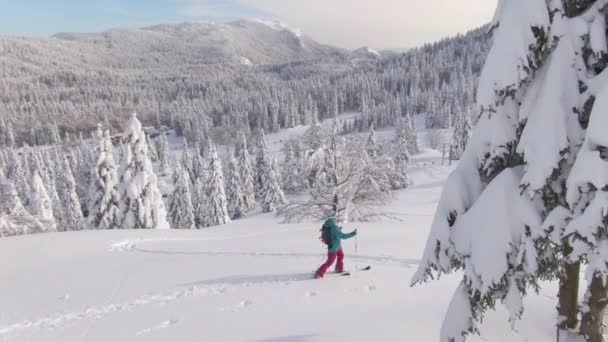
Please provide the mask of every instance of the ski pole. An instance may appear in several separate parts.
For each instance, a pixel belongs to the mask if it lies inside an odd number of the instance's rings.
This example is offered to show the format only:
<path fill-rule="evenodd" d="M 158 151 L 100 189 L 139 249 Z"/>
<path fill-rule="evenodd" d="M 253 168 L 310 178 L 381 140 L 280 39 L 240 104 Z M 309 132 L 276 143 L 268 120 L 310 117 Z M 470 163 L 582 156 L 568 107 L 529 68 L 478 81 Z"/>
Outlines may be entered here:
<path fill-rule="evenodd" d="M 359 269 L 358 264 L 358 231 L 357 234 L 355 236 L 355 259 L 356 271 L 357 273 Z"/>

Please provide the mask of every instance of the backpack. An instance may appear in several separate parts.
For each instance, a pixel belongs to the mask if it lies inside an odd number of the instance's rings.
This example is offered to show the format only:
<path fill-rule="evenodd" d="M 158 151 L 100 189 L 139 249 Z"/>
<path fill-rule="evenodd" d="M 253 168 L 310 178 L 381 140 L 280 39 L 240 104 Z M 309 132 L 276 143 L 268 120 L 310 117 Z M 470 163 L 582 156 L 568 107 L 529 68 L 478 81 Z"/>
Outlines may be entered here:
<path fill-rule="evenodd" d="M 322 226 L 321 231 L 321 235 L 320 240 L 330 248 L 332 247 L 332 241 L 331 232 L 331 228 L 326 226 Z"/>

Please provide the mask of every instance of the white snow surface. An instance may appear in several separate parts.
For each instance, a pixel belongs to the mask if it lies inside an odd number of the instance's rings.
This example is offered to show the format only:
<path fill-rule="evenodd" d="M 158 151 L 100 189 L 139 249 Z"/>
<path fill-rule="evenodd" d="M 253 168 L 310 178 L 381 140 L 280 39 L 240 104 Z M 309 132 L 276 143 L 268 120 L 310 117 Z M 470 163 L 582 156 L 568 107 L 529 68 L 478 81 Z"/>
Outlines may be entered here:
<path fill-rule="evenodd" d="M 345 241 L 346 266 L 354 275 L 345 277 L 329 274 L 322 280 L 312 280 L 313 271 L 324 260 L 324 249 L 318 239 L 320 223 L 280 224 L 280 218 L 255 212 L 228 225 L 202 230 L 114 230 L 40 234 L 0 239 L 0 260 L 6 261 L 0 269 L 0 341 L 63 342 L 152 341 L 404 341 L 433 342 L 438 340 L 444 315 L 461 275 L 445 276 L 441 280 L 412 288 L 408 286 L 419 261 L 443 184 L 451 168 L 437 165 L 437 152 L 428 151 L 413 158 L 410 174 L 416 185 L 397 194 L 396 199 L 386 209 L 403 221 L 346 224 L 344 230 L 359 229 L 356 252 L 354 240 Z M 502 308 L 488 314 L 481 328 L 482 337 L 472 336 L 468 341 L 522 341 L 553 342 L 556 284 L 544 284 L 541 293 L 524 299 L 527 309 L 515 332 L 508 323 L 509 313 Z M 357 267 L 372 265 L 370 272 L 356 272 Z"/>

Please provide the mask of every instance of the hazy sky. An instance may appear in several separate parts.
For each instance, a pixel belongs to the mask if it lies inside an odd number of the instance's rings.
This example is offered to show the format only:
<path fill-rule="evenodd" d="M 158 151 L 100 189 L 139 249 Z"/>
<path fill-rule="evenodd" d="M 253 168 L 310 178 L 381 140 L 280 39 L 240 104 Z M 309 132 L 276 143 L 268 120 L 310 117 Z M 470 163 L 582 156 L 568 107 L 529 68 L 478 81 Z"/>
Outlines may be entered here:
<path fill-rule="evenodd" d="M 45 35 L 66 31 L 97 31 L 113 27 L 135 27 L 161 23 L 191 21 L 225 21 L 241 18 L 271 18 L 280 20 L 323 43 L 349 48 L 368 46 L 376 48 L 402 48 L 415 46 L 482 25 L 491 19 L 498 0 L 281 0 L 0 0 L 0 34 Z"/>

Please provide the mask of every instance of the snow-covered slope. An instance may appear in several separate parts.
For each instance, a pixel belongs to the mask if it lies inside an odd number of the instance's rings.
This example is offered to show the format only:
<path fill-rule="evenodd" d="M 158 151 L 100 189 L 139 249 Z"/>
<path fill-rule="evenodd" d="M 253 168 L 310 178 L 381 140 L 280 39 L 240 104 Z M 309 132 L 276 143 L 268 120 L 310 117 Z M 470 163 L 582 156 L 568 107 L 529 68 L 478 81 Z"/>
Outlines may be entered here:
<path fill-rule="evenodd" d="M 284 225 L 274 216 L 255 214 L 226 226 L 196 231 L 88 231 L 34 235 L 0 239 L 0 260 L 6 261 L 0 269 L 0 340 L 41 342 L 171 341 L 402 341 L 433 342 L 438 340 L 439 326 L 458 277 L 450 277 L 423 287 L 408 288 L 409 281 L 416 268 L 441 190 L 449 169 L 437 165 L 437 152 L 428 152 L 414 158 L 411 174 L 417 185 L 400 193 L 387 210 L 402 220 L 346 225 L 346 230 L 358 228 L 359 239 L 344 242 L 347 268 L 354 271 L 358 267 L 372 264 L 372 271 L 355 273 L 350 277 L 328 275 L 322 280 L 311 280 L 312 273 L 325 257 L 323 247 L 318 240 L 319 223 Z M 515 332 L 506 322 L 506 312 L 490 313 L 482 329 L 482 338 L 474 337 L 470 341 L 526 341 L 551 342 L 553 331 L 545 330 L 553 323 L 554 285 L 543 286 L 541 295 L 529 297 L 529 309 Z"/>

